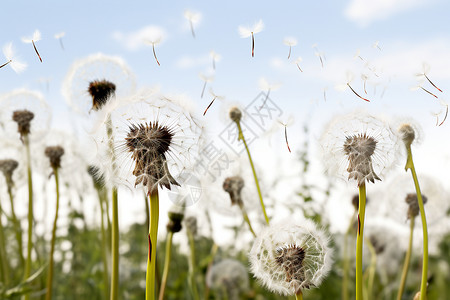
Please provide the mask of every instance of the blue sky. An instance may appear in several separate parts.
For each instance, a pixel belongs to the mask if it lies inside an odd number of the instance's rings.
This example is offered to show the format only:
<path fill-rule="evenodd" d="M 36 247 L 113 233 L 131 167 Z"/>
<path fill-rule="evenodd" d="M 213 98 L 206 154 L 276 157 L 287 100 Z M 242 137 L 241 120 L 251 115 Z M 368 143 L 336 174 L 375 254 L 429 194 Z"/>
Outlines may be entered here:
<path fill-rule="evenodd" d="M 435 126 L 436 119 L 431 112 L 440 112 L 442 121 L 450 79 L 450 41 L 448 15 L 450 3 L 444 0 L 340 1 L 169 1 L 79 1 L 3 1 L 0 22 L 2 30 L 0 47 L 12 41 L 19 58 L 29 65 L 24 72 L 17 74 L 9 67 L 0 68 L 0 94 L 23 87 L 41 91 L 53 109 L 53 127 L 71 129 L 66 117 L 72 115 L 61 93 L 61 84 L 73 61 L 95 53 L 121 56 L 135 73 L 139 87 L 159 85 L 163 92 L 185 94 L 194 102 L 199 113 L 203 111 L 212 99 L 207 90 L 212 86 L 215 93 L 225 97 L 226 101 L 246 106 L 261 92 L 258 82 L 264 77 L 269 83 L 279 84 L 279 88 L 270 92 L 271 98 L 283 110 L 282 121 L 293 115 L 295 123 L 291 130 L 291 148 L 299 148 L 302 138 L 295 134 L 306 120 L 310 121 L 312 138 L 317 138 L 325 123 L 337 112 L 344 112 L 361 107 L 377 113 L 414 117 L 424 128 L 428 143 L 418 153 L 424 157 L 435 152 L 435 159 L 426 166 L 429 172 L 442 172 L 442 158 L 449 164 L 448 145 L 441 142 L 442 136 L 449 136 L 449 120 L 440 127 Z M 153 26 L 163 30 L 163 41 L 155 47 L 161 66 L 157 65 L 150 46 L 142 42 L 146 29 Z M 429 65 L 428 77 L 445 92 L 441 93 L 422 80 L 423 87 L 438 95 L 443 104 L 422 90 L 411 91 L 420 81 L 414 74 L 421 71 L 424 62 Z M 210 110 L 204 119 L 216 134 L 223 129 L 224 110 L 218 102 Z M 250 26 L 259 20 L 263 21 L 264 29 L 255 35 L 255 58 L 251 57 L 251 38 L 240 38 L 238 31 L 239 25 Z M 36 44 L 44 63 L 39 61 L 31 45 L 22 43 L 21 37 L 30 36 L 36 28 L 42 32 L 42 40 Z M 361 100 L 348 89 L 344 91 L 336 89 L 336 85 L 345 84 L 348 71 L 353 72 L 354 78 L 351 84 L 359 94 L 370 99 L 370 103 Z M 186 9 L 200 13 L 201 21 L 194 25 L 196 37 L 191 36 L 189 24 L 184 15 Z M 199 73 L 214 74 L 214 79 L 208 86 L 204 98 L 200 97 L 203 84 Z M 299 43 L 292 48 L 291 60 L 287 59 L 289 47 L 282 43 L 285 37 L 294 37 Z M 210 50 L 217 52 L 222 57 L 212 72 Z M 53 35 L 65 31 L 63 51 Z M 300 72 L 293 62 L 299 55 L 302 59 L 300 64 L 304 72 Z M 367 95 L 363 90 L 362 73 L 367 75 Z M 324 68 L 316 54 L 317 50 L 323 54 Z M 373 46 L 378 40 L 380 49 Z"/>

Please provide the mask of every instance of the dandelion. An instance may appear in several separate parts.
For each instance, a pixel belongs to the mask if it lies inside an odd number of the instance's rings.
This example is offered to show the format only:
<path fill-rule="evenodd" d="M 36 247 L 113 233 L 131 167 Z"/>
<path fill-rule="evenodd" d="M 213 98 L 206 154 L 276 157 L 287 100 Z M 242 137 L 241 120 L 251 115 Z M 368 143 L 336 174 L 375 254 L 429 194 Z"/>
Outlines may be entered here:
<path fill-rule="evenodd" d="M 302 72 L 303 72 L 302 68 L 300 67 L 300 63 L 301 63 L 303 59 L 300 57 L 299 57 L 292 63 L 296 64 L 297 68 Z"/>
<path fill-rule="evenodd" d="M 59 32 L 61 33 L 56 33 L 54 36 L 55 39 L 59 40 L 60 45 L 62 50 L 64 50 L 64 46 L 62 40 L 62 39 L 65 35 L 65 32 Z"/>
<path fill-rule="evenodd" d="M 290 59 L 291 54 L 291 50 L 293 46 L 297 45 L 297 40 L 295 38 L 291 37 L 286 37 L 283 41 L 283 43 L 289 47 L 289 50 L 288 54 L 287 59 Z"/>
<path fill-rule="evenodd" d="M 214 79 L 214 75 L 212 74 L 208 74 L 200 73 L 199 76 L 204 82 L 202 89 L 201 96 L 201 98 L 203 98 L 204 92 L 206 88 L 206 86 L 208 82 L 212 82 Z"/>
<path fill-rule="evenodd" d="M 213 50 L 210 51 L 210 56 L 212 60 L 212 67 L 214 71 L 216 68 L 216 62 L 220 61 L 221 59 L 221 55 L 217 53 Z"/>
<path fill-rule="evenodd" d="M 50 165 L 53 171 L 53 174 L 55 178 L 56 190 L 56 209 L 52 232 L 51 247 L 49 257 L 49 262 L 47 278 L 46 293 L 46 300 L 52 299 L 53 272 L 54 259 L 53 255 L 55 247 L 56 232 L 59 207 L 59 200 L 60 196 L 59 187 L 59 176 L 58 171 L 61 167 L 61 158 L 64 154 L 64 149 L 60 146 L 48 146 L 45 150 L 45 154 L 49 159 Z"/>
<path fill-rule="evenodd" d="M 70 68 L 63 82 L 62 89 L 62 93 L 66 101 L 72 110 L 87 117 L 92 111 L 96 111 L 100 108 L 100 104 L 105 102 L 100 93 L 103 89 L 103 93 L 107 92 L 105 83 L 101 90 L 101 86 L 95 85 L 93 87 L 99 88 L 99 92 L 89 88 L 91 84 L 96 82 L 103 83 L 109 82 L 115 86 L 114 93 L 112 93 L 112 86 L 109 87 L 110 92 L 103 96 L 114 96 L 117 98 L 123 98 L 128 96 L 135 91 L 135 78 L 134 74 L 130 68 L 122 58 L 115 56 L 108 56 L 101 53 L 97 53 L 81 59 L 74 62 Z M 94 101 L 92 91 L 99 96 Z"/>
<path fill-rule="evenodd" d="M 249 289 L 249 281 L 246 267 L 240 262 L 234 259 L 224 259 L 219 262 L 212 265 L 206 276 L 206 281 L 207 287 L 214 291 L 220 299 L 239 300 Z"/>
<path fill-rule="evenodd" d="M 325 56 L 324 52 L 320 51 L 319 50 L 317 44 L 313 44 L 312 46 L 313 50 L 314 48 L 315 50 L 314 54 L 319 58 L 322 68 L 324 67 Z"/>
<path fill-rule="evenodd" d="M 366 61 L 365 60 L 360 54 L 361 53 L 360 49 L 357 49 L 355 54 L 354 57 L 354 58 L 358 58 L 362 61 Z"/>
<path fill-rule="evenodd" d="M 200 22 L 202 16 L 200 12 L 194 12 L 190 10 L 185 10 L 184 15 L 184 16 L 189 22 L 190 27 L 192 35 L 194 38 L 196 37 L 194 29 L 194 24 L 196 24 Z"/>
<path fill-rule="evenodd" d="M 411 88 L 412 92 L 413 91 L 420 89 L 424 91 L 430 95 L 436 98 L 437 100 L 438 98 L 439 97 L 430 91 L 426 89 L 422 86 L 422 82 L 418 82 L 420 83 L 416 86 Z"/>
<path fill-rule="evenodd" d="M 254 34 L 258 33 L 262 31 L 264 27 L 263 21 L 261 20 L 258 21 L 258 22 L 253 25 L 253 27 L 249 27 L 241 26 L 238 27 L 239 35 L 240 33 L 241 38 L 246 38 L 251 36 L 252 40 L 252 57 L 254 57 L 254 48 L 255 44 L 254 39 Z"/>
<path fill-rule="evenodd" d="M 269 226 L 260 233 L 256 239 L 249 254 L 249 258 L 251 265 L 251 271 L 260 282 L 271 291 L 284 295 L 296 295 L 297 299 L 302 299 L 302 290 L 318 287 L 331 269 L 332 259 L 332 251 L 328 244 L 329 239 L 325 232 L 317 227 L 315 223 L 309 220 L 299 221 L 291 219 L 283 223 Z"/>
<path fill-rule="evenodd" d="M 381 50 L 381 49 L 379 45 L 379 41 L 375 41 L 372 45 L 372 47 L 378 49 L 380 52 Z"/>
<path fill-rule="evenodd" d="M 223 98 L 225 97 L 216 95 L 212 89 L 212 87 L 209 91 L 211 95 L 213 98 L 212 100 L 205 110 L 203 114 L 203 117 L 212 105 L 216 99 L 225 99 Z"/>
<path fill-rule="evenodd" d="M 264 91 L 267 90 L 266 96 L 262 104 L 259 109 L 260 110 L 264 107 L 269 97 L 270 92 L 279 88 L 280 88 L 281 84 L 279 83 L 270 83 L 264 78 L 260 78 L 259 82 L 258 82 L 260 89 Z"/>
<path fill-rule="evenodd" d="M 361 96 L 356 92 L 350 84 L 353 79 L 354 79 L 354 75 L 350 72 L 347 72 L 347 80 L 346 84 L 341 85 L 337 85 L 336 88 L 343 91 L 348 87 L 356 96 L 365 101 L 370 102 L 370 100 Z M 365 84 L 365 81 L 364 82 Z"/>
<path fill-rule="evenodd" d="M 35 45 L 35 41 L 36 42 L 40 40 L 41 40 L 41 34 L 39 30 L 35 30 L 32 37 L 22 37 L 22 41 L 25 43 L 32 43 L 32 44 L 37 55 L 41 63 L 42 61 L 42 59 Z"/>
<path fill-rule="evenodd" d="M 424 63 L 423 64 L 423 72 L 421 73 L 417 73 L 416 76 L 421 77 L 425 77 L 428 82 L 436 89 L 441 92 L 444 92 L 439 88 L 431 81 L 427 75 L 430 69 L 430 66 L 428 64 Z"/>
<path fill-rule="evenodd" d="M 15 58 L 15 55 L 12 43 L 10 42 L 3 47 L 3 53 L 7 60 L 7 62 L 0 66 L 0 68 L 1 68 L 7 65 L 10 65 L 13 70 L 17 73 L 19 73 L 25 70 L 27 66 L 27 64 L 22 62 L 19 60 Z"/>
<path fill-rule="evenodd" d="M 374 183 L 377 180 L 381 180 L 381 174 L 385 172 L 388 168 L 392 166 L 396 159 L 397 147 L 396 136 L 390 128 L 382 121 L 359 111 L 336 119 L 330 122 L 321 138 L 322 146 L 325 151 L 325 159 L 329 172 L 337 171 L 339 175 L 348 174 L 348 180 L 356 180 L 359 191 L 358 222 L 357 237 L 356 260 L 356 300 L 362 299 L 362 259 L 363 237 L 366 195 L 366 181 Z"/>

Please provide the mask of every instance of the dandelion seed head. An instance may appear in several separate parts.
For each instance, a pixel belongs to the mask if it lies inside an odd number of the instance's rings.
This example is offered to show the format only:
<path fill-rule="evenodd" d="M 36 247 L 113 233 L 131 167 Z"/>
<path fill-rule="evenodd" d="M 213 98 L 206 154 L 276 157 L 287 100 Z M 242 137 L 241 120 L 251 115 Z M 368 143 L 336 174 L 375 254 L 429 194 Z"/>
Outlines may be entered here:
<path fill-rule="evenodd" d="M 18 132 L 20 133 L 21 137 L 28 135 L 30 132 L 31 122 L 34 118 L 34 113 L 30 111 L 26 110 L 16 110 L 18 111 L 14 111 L 12 116 L 12 120 L 17 123 L 18 127 Z"/>
<path fill-rule="evenodd" d="M 243 296 L 243 294 L 249 290 L 249 281 L 247 269 L 242 263 L 234 259 L 224 259 L 219 262 L 212 265 L 211 269 L 208 271 L 206 281 L 207 286 L 219 296 L 222 296 L 221 299 L 238 300 Z"/>
<path fill-rule="evenodd" d="M 395 166 L 399 152 L 399 145 L 397 137 L 391 128 L 386 122 L 379 118 L 374 117 L 362 111 L 355 112 L 334 118 L 325 128 L 320 140 L 323 151 L 325 165 L 328 174 L 343 178 L 350 180 L 355 180 L 359 186 L 366 181 L 375 182 L 375 180 L 381 180 L 386 173 Z"/>
<path fill-rule="evenodd" d="M 326 276 L 331 268 L 332 260 L 332 251 L 328 244 L 328 236 L 310 220 L 305 220 L 300 222 L 297 220 L 290 220 L 284 223 L 275 225 L 271 225 L 265 229 L 259 234 L 254 243 L 249 255 L 251 266 L 251 271 L 260 282 L 270 290 L 283 295 L 294 295 L 300 290 L 319 286 L 322 281 Z"/>
<path fill-rule="evenodd" d="M 419 213 L 419 205 L 417 195 L 416 193 L 408 193 L 405 199 L 405 201 L 408 205 L 407 218 L 410 219 L 415 218 Z M 425 195 L 422 194 L 422 198 L 423 204 L 426 204 L 427 203 L 428 199 Z"/>
<path fill-rule="evenodd" d="M 0 170 L 3 174 L 5 177 L 7 183 L 8 183 L 12 182 L 12 177 L 14 172 L 17 168 L 19 164 L 18 163 L 16 160 L 12 159 L 3 159 L 1 160 L 0 161 Z"/>
<path fill-rule="evenodd" d="M 88 174 L 91 176 L 93 182 L 94 188 L 96 188 L 98 190 L 105 186 L 105 180 L 103 175 L 98 167 L 94 165 L 89 165 L 87 169 Z"/>
<path fill-rule="evenodd" d="M 228 177 L 224 180 L 223 185 L 223 189 L 228 193 L 229 193 L 231 201 L 231 205 L 233 205 L 237 204 L 238 206 L 242 206 L 243 202 L 241 194 L 242 189 L 244 186 L 244 181 L 242 177 L 238 176 L 231 176 L 233 177 Z"/>
<path fill-rule="evenodd" d="M 420 144 L 422 140 L 423 136 L 423 132 L 420 125 L 415 121 L 410 119 L 411 120 L 406 120 L 401 122 L 398 127 L 398 133 L 400 138 L 403 142 L 406 148 L 410 147 L 414 141 L 415 144 Z"/>
<path fill-rule="evenodd" d="M 237 123 L 238 121 L 239 123 L 242 117 L 242 113 L 241 110 L 237 107 L 232 107 L 229 111 L 229 116 L 231 120 Z"/>
<path fill-rule="evenodd" d="M 114 96 L 116 89 L 115 84 L 106 80 L 95 80 L 89 83 L 88 91 L 92 98 L 92 109 L 97 111 L 103 107 L 107 102 L 110 98 Z"/>
<path fill-rule="evenodd" d="M 64 154 L 64 148 L 60 146 L 49 146 L 45 148 L 45 156 L 49 157 L 50 165 L 53 169 L 57 169 L 61 168 L 61 158 Z"/>
<path fill-rule="evenodd" d="M 176 206 L 172 206 L 168 213 L 169 220 L 166 226 L 166 227 L 169 233 L 170 232 L 175 233 L 181 231 L 182 227 L 182 222 L 184 218 L 184 207 Z"/>

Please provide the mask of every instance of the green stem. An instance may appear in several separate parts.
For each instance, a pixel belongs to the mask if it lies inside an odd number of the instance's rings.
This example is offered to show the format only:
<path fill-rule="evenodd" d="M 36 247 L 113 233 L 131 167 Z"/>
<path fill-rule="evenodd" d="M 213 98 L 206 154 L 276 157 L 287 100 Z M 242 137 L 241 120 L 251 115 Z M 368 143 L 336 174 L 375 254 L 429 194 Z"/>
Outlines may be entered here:
<path fill-rule="evenodd" d="M 199 295 L 197 287 L 197 285 L 195 277 L 195 265 L 196 267 L 195 258 L 195 243 L 193 234 L 188 228 L 187 233 L 189 242 L 190 250 L 189 271 L 190 283 L 193 295 L 194 300 L 200 300 Z"/>
<path fill-rule="evenodd" d="M 303 300 L 303 294 L 301 290 L 300 290 L 296 293 L 295 298 L 296 296 L 296 300 Z"/>
<path fill-rule="evenodd" d="M 14 199 L 12 189 L 13 184 L 11 180 L 10 179 L 8 183 L 7 181 L 7 188 L 10 201 L 12 221 L 14 225 L 15 233 L 18 245 L 18 249 L 20 261 L 23 268 L 25 265 L 25 260 L 23 254 L 22 230 L 20 224 L 20 223 L 17 218 L 15 212 L 14 203 Z"/>
<path fill-rule="evenodd" d="M 244 206 L 243 205 L 239 205 L 245 221 L 248 225 L 251 232 L 256 239 L 256 235 L 252 227 L 247 213 Z"/>
<path fill-rule="evenodd" d="M 248 146 L 244 137 L 242 129 L 239 121 L 237 122 L 236 123 L 238 128 L 239 136 L 238 140 L 242 140 L 244 144 L 249 160 L 252 170 L 258 194 L 265 219 L 267 224 L 269 224 L 269 219 L 267 215 L 260 187 L 256 172 L 250 152 Z"/>
<path fill-rule="evenodd" d="M 363 234 L 365 213 L 366 195 L 366 189 L 364 181 L 359 187 L 359 198 L 358 221 L 357 237 L 356 256 L 356 300 L 363 300 L 363 289 L 362 268 L 362 264 L 363 242 Z"/>
<path fill-rule="evenodd" d="M 1 267 L 0 269 L 2 273 L 2 277 L 5 284 L 7 287 L 9 284 L 10 274 L 9 265 L 9 261 L 7 257 L 7 254 L 5 246 L 6 245 L 5 241 L 4 230 L 2 220 L 2 213 L 3 211 L 0 203 L 0 257 Z"/>
<path fill-rule="evenodd" d="M 118 299 L 119 281 L 119 232 L 118 209 L 118 192 L 116 187 L 113 187 L 112 192 L 112 236 L 111 240 L 112 256 L 111 284 L 110 295 L 110 299 L 114 300 Z"/>
<path fill-rule="evenodd" d="M 24 144 L 26 149 L 27 171 L 28 183 L 28 231 L 27 252 L 27 256 L 24 273 L 24 280 L 28 279 L 31 273 L 31 269 L 32 259 L 31 255 L 33 244 L 32 236 L 33 226 L 33 186 L 32 179 L 31 162 L 31 158 L 29 141 L 29 137 L 26 133 L 23 137 Z M 28 292 L 27 294 L 23 295 L 25 300 L 29 300 L 30 296 Z"/>
<path fill-rule="evenodd" d="M 105 298 L 103 299 L 108 299 L 109 297 L 109 284 L 108 261 L 108 245 L 107 238 L 104 221 L 105 217 L 104 207 L 103 206 L 103 202 L 107 201 L 104 196 L 104 188 L 98 188 L 97 191 L 98 196 L 99 200 L 101 217 L 101 231 L 102 251 L 103 273 L 103 277 Z"/>
<path fill-rule="evenodd" d="M 401 279 L 399 288 L 397 296 L 397 300 L 401 300 L 404 290 L 406 282 L 412 252 L 413 236 L 414 227 L 415 221 L 415 217 L 414 217 L 410 219 L 410 232 L 409 243 L 407 251 L 405 255 L 405 259 L 403 267 Z"/>
<path fill-rule="evenodd" d="M 173 236 L 173 232 L 169 231 L 167 235 L 166 242 L 166 249 L 164 267 L 163 273 L 161 286 L 159 296 L 159 300 L 163 300 L 168 277 L 170 263 L 171 257 L 172 240 Z"/>
<path fill-rule="evenodd" d="M 55 215 L 52 232 L 51 246 L 49 258 L 49 264 L 48 269 L 47 280 L 46 291 L 47 291 L 45 299 L 47 300 L 51 300 L 52 298 L 52 291 L 53 271 L 53 267 L 54 263 L 53 254 L 54 252 L 56 235 L 59 206 L 60 193 L 59 192 L 59 182 L 58 169 L 54 167 L 53 171 L 55 179 L 56 189 L 56 210 Z"/>
<path fill-rule="evenodd" d="M 218 245 L 215 243 L 214 242 L 211 251 L 211 253 L 209 259 L 207 270 L 207 274 L 209 273 L 212 267 L 214 260 L 214 258 L 216 254 L 218 249 Z M 205 286 L 204 299 L 207 300 L 209 299 L 210 288 L 205 282 Z"/>
<path fill-rule="evenodd" d="M 420 300 L 425 300 L 427 292 L 427 282 L 428 260 L 428 238 L 426 217 L 424 209 L 424 205 L 420 188 L 412 157 L 411 147 L 409 146 L 407 149 L 407 162 L 404 170 L 410 169 L 413 179 L 416 191 L 416 193 L 420 210 L 422 224 L 423 234 L 423 254 L 422 271 L 422 275 L 420 293 Z"/>
<path fill-rule="evenodd" d="M 348 238 L 350 234 L 356 214 L 356 210 L 352 216 L 348 227 L 346 231 L 344 236 L 343 259 L 343 270 L 342 291 L 342 299 L 344 300 L 349 300 L 348 289 L 349 274 L 350 264 L 348 246 Z"/>
<path fill-rule="evenodd" d="M 156 261 L 157 239 L 158 228 L 159 214 L 159 202 L 158 189 L 157 187 L 153 189 L 150 195 L 150 224 L 149 228 L 148 241 L 149 245 L 147 266 L 146 281 L 146 300 L 155 300 L 155 267 Z"/>
<path fill-rule="evenodd" d="M 367 299 L 372 299 L 372 294 L 374 281 L 376 269 L 377 255 L 372 243 L 369 239 L 365 239 L 369 249 L 369 251 L 371 255 L 371 261 L 368 272 L 369 272 L 368 277 L 367 297 Z"/>

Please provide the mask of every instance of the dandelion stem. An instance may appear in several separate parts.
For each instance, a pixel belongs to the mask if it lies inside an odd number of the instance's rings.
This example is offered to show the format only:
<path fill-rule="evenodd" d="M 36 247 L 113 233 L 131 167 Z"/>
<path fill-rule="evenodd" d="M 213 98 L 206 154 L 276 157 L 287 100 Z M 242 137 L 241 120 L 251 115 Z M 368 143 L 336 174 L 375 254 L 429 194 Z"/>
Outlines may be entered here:
<path fill-rule="evenodd" d="M 342 292 L 342 299 L 344 300 L 349 300 L 348 289 L 349 270 L 350 266 L 348 248 L 348 238 L 350 234 L 356 214 L 356 210 L 352 216 L 350 220 L 350 222 L 344 237 L 343 258 L 343 271 Z"/>
<path fill-rule="evenodd" d="M 56 234 L 58 214 L 59 208 L 60 193 L 59 190 L 59 181 L 58 168 L 53 168 L 53 173 L 55 178 L 56 192 L 56 207 L 55 216 L 53 224 L 51 244 L 51 246 L 49 258 L 49 264 L 48 269 L 47 280 L 46 291 L 47 291 L 45 299 L 47 300 L 51 300 L 52 298 L 52 289 L 53 273 L 53 269 L 54 261 L 53 256 L 55 245 Z"/>
<path fill-rule="evenodd" d="M 25 260 L 23 254 L 22 230 L 20 224 L 20 223 L 17 218 L 15 213 L 14 202 L 14 198 L 12 190 L 12 186 L 13 186 L 12 180 L 8 180 L 7 184 L 7 188 L 11 206 L 11 211 L 12 221 L 14 225 L 15 233 L 18 244 L 18 248 L 19 256 L 22 267 L 26 266 L 25 265 Z"/>
<path fill-rule="evenodd" d="M 415 221 L 415 217 L 414 217 L 410 219 L 410 232 L 409 243 L 407 251 L 405 255 L 405 259 L 403 267 L 401 279 L 399 288 L 397 296 L 397 300 L 401 300 L 404 290 L 405 286 L 411 258 L 412 250 L 413 234 Z"/>
<path fill-rule="evenodd" d="M 155 45 L 156 44 L 152 43 L 152 48 L 154 57 L 158 65 L 160 66 L 160 63 L 156 55 L 155 49 Z"/>
<path fill-rule="evenodd" d="M 239 205 L 245 221 L 248 225 L 251 232 L 256 239 L 256 235 L 252 227 L 247 213 L 244 206 L 243 205 Z"/>
<path fill-rule="evenodd" d="M 172 246 L 173 232 L 169 230 L 167 236 L 166 241 L 166 250 L 164 266 L 164 267 L 161 286 L 159 294 L 159 300 L 163 300 L 168 277 L 170 263 L 171 257 L 171 250 Z"/>
<path fill-rule="evenodd" d="M 244 144 L 249 160 L 252 170 L 258 194 L 265 219 L 267 224 L 269 224 L 269 219 L 266 213 L 265 206 L 263 200 L 261 191 L 259 183 L 254 165 L 251 156 L 249 149 L 243 134 L 241 126 L 239 121 L 237 122 L 236 122 L 238 129 L 239 133 L 239 137 L 238 140 L 242 140 Z"/>
<path fill-rule="evenodd" d="M 155 272 L 156 260 L 157 238 L 159 215 L 159 199 L 158 190 L 156 186 L 150 194 L 150 222 L 148 238 L 149 245 L 146 278 L 146 300 L 155 300 Z"/>
<path fill-rule="evenodd" d="M 99 200 L 101 217 L 101 229 L 102 251 L 103 273 L 105 299 L 109 299 L 109 295 L 108 291 L 109 287 L 108 256 L 108 242 L 107 235 L 105 227 L 105 213 L 103 205 L 103 202 L 106 202 L 105 194 L 104 192 L 105 190 L 102 186 L 101 188 L 97 188 L 97 192 Z"/>
<path fill-rule="evenodd" d="M 218 245 L 214 242 L 212 247 L 211 249 L 211 253 L 208 258 L 209 262 L 208 261 L 207 273 L 207 275 L 210 271 L 216 254 L 218 249 Z M 209 287 L 206 283 L 205 286 L 204 299 L 209 299 L 209 295 L 210 291 Z"/>
<path fill-rule="evenodd" d="M 301 290 L 300 290 L 296 293 L 295 298 L 296 296 L 296 300 L 303 300 L 303 294 Z"/>
<path fill-rule="evenodd" d="M 358 221 L 357 235 L 356 256 L 356 300 L 363 300 L 363 294 L 362 264 L 363 237 L 364 222 L 365 214 L 366 195 L 366 191 L 365 182 L 359 185 L 359 198 Z"/>
<path fill-rule="evenodd" d="M 373 245 L 370 239 L 365 239 L 368 246 L 371 257 L 371 260 L 368 272 L 368 276 L 367 295 L 367 299 L 372 299 L 373 284 L 374 282 L 375 274 L 376 270 L 377 254 Z"/>
<path fill-rule="evenodd" d="M 25 266 L 24 275 L 24 280 L 27 280 L 30 275 L 31 271 L 31 267 L 32 259 L 31 255 L 33 244 L 32 238 L 33 234 L 32 235 L 33 225 L 33 186 L 32 181 L 31 160 L 29 138 L 28 134 L 23 135 L 23 141 L 26 149 L 27 165 L 28 187 L 28 196 L 29 200 L 28 207 L 28 231 L 27 254 L 27 258 Z M 29 293 L 24 295 L 24 300 L 29 300 L 30 296 Z"/>
<path fill-rule="evenodd" d="M 112 192 L 112 237 L 111 239 L 112 257 L 111 284 L 110 299 L 114 300 L 118 299 L 119 279 L 119 233 L 118 210 L 118 191 L 116 187 L 113 187 Z"/>
<path fill-rule="evenodd" d="M 6 286 L 10 285 L 9 284 L 10 274 L 9 265 L 9 261 L 7 257 L 7 254 L 5 246 L 6 245 L 5 241 L 4 230 L 3 224 L 1 219 L 3 210 L 2 211 L 1 203 L 0 205 L 0 260 L 1 266 L 0 271 L 2 276 L 0 276 L 0 277 Z"/>
<path fill-rule="evenodd" d="M 420 300 L 425 300 L 427 292 L 427 282 L 428 260 L 428 238 L 426 218 L 422 196 L 414 165 L 413 163 L 411 147 L 407 145 L 407 162 L 405 167 L 405 171 L 406 170 L 410 169 L 413 179 L 416 191 L 417 198 L 420 210 L 422 224 L 423 234 L 423 251 L 422 274 L 422 278 L 420 292 Z"/>
<path fill-rule="evenodd" d="M 0 68 L 2 68 L 12 62 L 12 60 L 9 60 L 9 61 L 1 65 L 0 64 Z"/>
<path fill-rule="evenodd" d="M 195 245 L 194 236 L 192 232 L 187 228 L 187 233 L 189 242 L 190 250 L 189 271 L 189 275 L 190 281 L 189 281 L 191 288 L 194 300 L 200 300 L 199 295 L 197 287 L 197 284 L 195 276 L 195 265 L 196 267 L 195 258 Z"/>
<path fill-rule="evenodd" d="M 253 32 L 251 33 L 252 39 L 252 57 L 254 57 L 254 49 L 255 45 L 254 36 Z"/>

